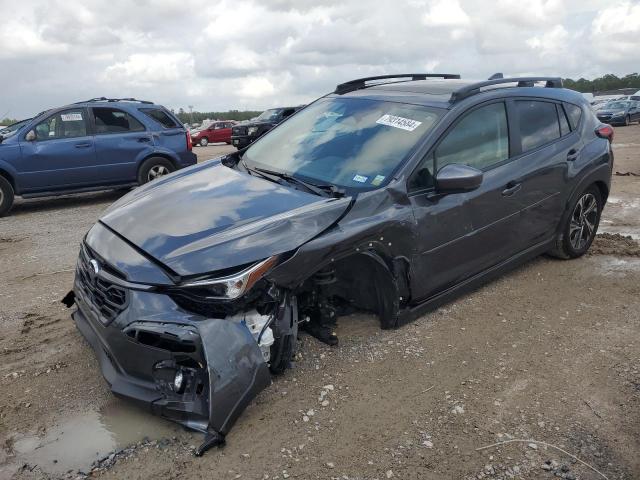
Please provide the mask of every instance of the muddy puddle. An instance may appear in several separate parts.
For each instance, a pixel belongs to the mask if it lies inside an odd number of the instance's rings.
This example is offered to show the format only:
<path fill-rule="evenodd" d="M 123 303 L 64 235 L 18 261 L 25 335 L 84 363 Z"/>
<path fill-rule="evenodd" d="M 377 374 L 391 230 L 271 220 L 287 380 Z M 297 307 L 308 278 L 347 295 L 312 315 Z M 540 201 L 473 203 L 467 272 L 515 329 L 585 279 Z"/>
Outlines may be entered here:
<path fill-rule="evenodd" d="M 114 400 L 101 410 L 78 414 L 65 419 L 48 429 L 44 436 L 26 435 L 15 437 L 13 447 L 17 463 L 27 464 L 31 467 L 37 466 L 44 472 L 58 475 L 71 471 L 89 471 L 92 463 L 146 437 L 150 440 L 158 440 L 175 436 L 185 437 L 191 435 L 178 425 L 152 415 L 124 401 Z"/>
<path fill-rule="evenodd" d="M 631 272 L 640 272 L 640 258 L 632 257 L 625 257 L 623 258 L 615 256 L 604 255 L 597 257 L 592 257 L 596 268 L 600 273 L 606 276 L 620 277 L 624 277 Z"/>

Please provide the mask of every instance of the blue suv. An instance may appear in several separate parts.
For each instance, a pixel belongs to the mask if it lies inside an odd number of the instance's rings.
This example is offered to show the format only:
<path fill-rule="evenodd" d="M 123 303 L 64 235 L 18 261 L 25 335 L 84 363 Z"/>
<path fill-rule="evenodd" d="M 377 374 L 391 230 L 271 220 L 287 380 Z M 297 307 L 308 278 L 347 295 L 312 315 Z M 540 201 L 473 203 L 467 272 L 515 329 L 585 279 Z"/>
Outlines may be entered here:
<path fill-rule="evenodd" d="M 0 135 L 0 216 L 7 215 L 13 204 L 14 196 L 18 195 L 24 198 L 127 187 L 143 184 L 179 169 L 196 164 L 197 157 L 192 151 L 191 137 L 179 120 L 161 105 L 134 99 L 109 99 L 102 97 L 42 112 L 11 132 Z"/>

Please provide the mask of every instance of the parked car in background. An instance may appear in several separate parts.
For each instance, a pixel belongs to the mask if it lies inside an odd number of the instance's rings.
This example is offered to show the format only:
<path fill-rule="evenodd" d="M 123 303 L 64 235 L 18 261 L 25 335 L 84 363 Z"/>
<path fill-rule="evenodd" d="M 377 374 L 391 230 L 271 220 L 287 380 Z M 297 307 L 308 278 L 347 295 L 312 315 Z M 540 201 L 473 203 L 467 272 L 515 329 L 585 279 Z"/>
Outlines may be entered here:
<path fill-rule="evenodd" d="M 271 382 L 270 373 L 283 373 L 295 353 L 299 325 L 321 341 L 334 345 L 339 341 L 332 332 L 337 317 L 359 310 L 376 314 L 383 329 L 395 328 L 511 269 L 546 252 L 565 259 L 584 256 L 595 237 L 611 183 L 613 127 L 598 122 L 580 93 L 562 88 L 561 78 L 502 78 L 478 82 L 460 80 L 457 74 L 412 74 L 349 80 L 263 136 L 248 148 L 199 165 L 184 174 L 133 191 L 110 207 L 83 239 L 72 292 L 65 299 L 80 330 L 95 351 L 102 372 L 114 393 L 146 405 L 148 410 L 207 434 L 196 454 L 221 443 L 248 403 Z M 106 294 L 112 302 L 104 308 Z"/>
<path fill-rule="evenodd" d="M 143 184 L 179 169 L 196 164 L 196 157 L 192 150 L 191 137 L 176 117 L 161 105 L 133 99 L 107 99 L 103 97 L 45 111 L 20 125 L 9 137 L 0 137 L 0 217 L 9 211 L 16 195 L 26 198 L 133 186 Z"/>
<path fill-rule="evenodd" d="M 640 102 L 633 100 L 616 100 L 605 103 L 605 105 L 596 111 L 597 118 L 602 122 L 614 125 L 624 125 L 626 126 L 635 121 L 640 121 Z"/>
<path fill-rule="evenodd" d="M 233 145 L 239 149 L 245 148 L 257 139 L 297 111 L 305 106 L 303 105 L 299 106 L 269 109 L 265 111 L 260 115 L 254 119 L 237 125 L 232 128 L 231 140 Z"/>
<path fill-rule="evenodd" d="M 223 142 L 229 144 L 231 143 L 231 138 L 232 128 L 237 122 L 228 119 L 227 121 L 215 121 L 208 125 L 206 128 L 191 132 L 192 144 L 195 145 L 206 146 L 210 143 L 219 143 Z"/>

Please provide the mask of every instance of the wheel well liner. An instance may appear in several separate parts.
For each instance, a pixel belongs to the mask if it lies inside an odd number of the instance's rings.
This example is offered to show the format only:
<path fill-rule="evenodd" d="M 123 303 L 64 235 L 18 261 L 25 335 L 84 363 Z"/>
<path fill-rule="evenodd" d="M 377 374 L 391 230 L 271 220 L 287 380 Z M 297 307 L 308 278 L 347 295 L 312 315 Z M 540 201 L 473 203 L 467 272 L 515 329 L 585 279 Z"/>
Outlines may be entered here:
<path fill-rule="evenodd" d="M 605 182 L 601 181 L 596 181 L 595 184 L 599 190 L 603 201 L 606 201 L 608 197 L 609 193 L 609 189 Z"/>
<path fill-rule="evenodd" d="M 400 303 L 399 283 L 397 279 L 388 263 L 374 251 L 367 251 L 348 256 L 335 261 L 330 265 L 335 271 L 336 282 L 332 285 L 331 290 L 332 295 L 340 298 L 359 310 L 369 311 L 378 314 L 382 329 L 389 329 L 398 327 L 398 314 Z M 404 281 L 399 282 L 404 285 Z"/>

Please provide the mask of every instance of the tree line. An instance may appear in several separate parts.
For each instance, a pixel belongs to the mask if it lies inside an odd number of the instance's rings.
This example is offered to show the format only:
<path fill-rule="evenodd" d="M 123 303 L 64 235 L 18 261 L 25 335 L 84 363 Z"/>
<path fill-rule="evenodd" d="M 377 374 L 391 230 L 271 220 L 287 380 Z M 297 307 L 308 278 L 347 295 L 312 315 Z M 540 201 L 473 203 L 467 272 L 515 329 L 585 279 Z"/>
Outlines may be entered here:
<path fill-rule="evenodd" d="M 179 111 L 171 110 L 178 118 L 181 122 L 193 124 L 194 123 L 201 123 L 204 119 L 209 119 L 213 120 L 217 119 L 226 120 L 238 120 L 236 121 L 248 120 L 259 115 L 263 111 L 246 111 L 232 110 L 221 112 L 201 112 L 195 111 L 191 112 L 185 111 L 182 107 L 177 110 Z"/>
<path fill-rule="evenodd" d="M 590 80 L 582 78 L 575 80 L 568 78 L 563 80 L 564 87 L 585 93 L 594 93 L 606 91 L 615 90 L 626 88 L 634 88 L 640 90 L 640 74 L 636 73 L 633 73 L 620 77 L 613 74 L 609 74 Z"/>

